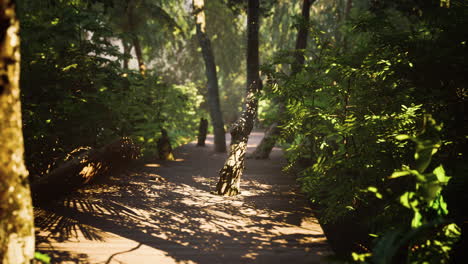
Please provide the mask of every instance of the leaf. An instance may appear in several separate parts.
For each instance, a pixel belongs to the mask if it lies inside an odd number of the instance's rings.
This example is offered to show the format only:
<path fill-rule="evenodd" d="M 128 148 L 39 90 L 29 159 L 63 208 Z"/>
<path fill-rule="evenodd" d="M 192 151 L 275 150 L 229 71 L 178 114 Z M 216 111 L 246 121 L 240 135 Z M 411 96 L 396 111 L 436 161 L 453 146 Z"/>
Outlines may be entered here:
<path fill-rule="evenodd" d="M 392 174 L 389 178 L 393 179 L 394 178 L 398 178 L 403 176 L 410 175 L 411 173 L 411 171 L 395 171 L 397 172 L 393 172 Z"/>
<path fill-rule="evenodd" d="M 402 134 L 400 135 L 395 136 L 396 139 L 401 141 L 404 140 L 410 139 L 413 138 L 408 135 L 404 135 Z"/>
<path fill-rule="evenodd" d="M 379 190 L 374 186 L 369 186 L 367 189 L 367 191 L 374 193 L 375 195 L 378 199 L 382 199 L 383 197 L 383 195 L 377 191 Z"/>
<path fill-rule="evenodd" d="M 72 64 L 68 66 L 67 66 L 62 69 L 63 72 L 67 71 L 73 68 L 75 68 L 76 69 L 78 65 L 79 64 Z"/>
<path fill-rule="evenodd" d="M 415 210 L 414 212 L 414 216 L 411 223 L 412 228 L 416 228 L 422 225 L 422 217 L 421 212 L 420 214 L 418 210 Z"/>
<path fill-rule="evenodd" d="M 361 254 L 354 252 L 352 252 L 352 257 L 354 261 L 357 261 L 362 262 L 366 260 L 366 258 L 370 257 L 373 255 L 370 253 L 361 253 Z"/>
<path fill-rule="evenodd" d="M 433 170 L 433 174 L 436 175 L 437 178 L 439 182 L 443 183 L 447 183 L 450 179 L 452 177 L 446 176 L 445 171 L 442 165 L 439 165 L 438 167 Z"/>
<path fill-rule="evenodd" d="M 34 257 L 34 259 L 41 261 L 42 263 L 49 264 L 51 260 L 50 256 L 49 256 L 46 254 L 44 254 L 39 252 L 35 252 Z"/>
<path fill-rule="evenodd" d="M 460 227 L 458 227 L 455 223 L 451 223 L 444 227 L 443 232 L 444 230 L 445 236 L 452 238 L 457 238 L 461 235 L 461 231 Z"/>
<path fill-rule="evenodd" d="M 405 207 L 411 209 L 415 209 L 417 205 L 418 207 L 419 201 L 415 199 L 414 198 L 416 194 L 415 192 L 405 192 L 404 194 L 400 196 L 400 203 Z"/>

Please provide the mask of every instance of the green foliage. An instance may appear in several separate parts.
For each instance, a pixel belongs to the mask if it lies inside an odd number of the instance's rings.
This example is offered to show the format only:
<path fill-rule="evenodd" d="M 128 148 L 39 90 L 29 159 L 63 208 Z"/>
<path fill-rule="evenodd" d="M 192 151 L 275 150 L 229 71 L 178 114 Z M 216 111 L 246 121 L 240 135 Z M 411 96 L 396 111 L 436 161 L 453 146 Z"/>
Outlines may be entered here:
<path fill-rule="evenodd" d="M 44 264 L 49 264 L 51 260 L 50 256 L 49 256 L 46 254 L 41 253 L 39 252 L 35 252 L 34 257 L 34 259 L 39 261 Z"/>
<path fill-rule="evenodd" d="M 108 19 L 106 12 L 114 12 L 107 1 L 96 1 L 91 4 L 87 1 L 53 1 L 49 3 L 42 1 L 21 1 L 18 11 L 22 25 L 22 74 L 21 82 L 22 90 L 23 123 L 26 151 L 26 162 L 33 178 L 48 172 L 70 152 L 77 147 L 86 146 L 100 147 L 121 136 L 129 136 L 141 143 L 144 154 L 151 158 L 156 151 L 155 146 L 163 127 L 168 131 L 174 147 L 196 136 L 196 124 L 199 114 L 204 114 L 199 109 L 201 99 L 193 84 L 175 85 L 163 82 L 161 74 L 150 70 L 145 77 L 134 71 L 124 70 L 121 66 L 124 56 L 116 45 L 115 38 L 122 38 L 123 29 L 115 31 L 116 25 Z M 163 24 L 170 23 L 166 21 L 159 21 Z"/>
<path fill-rule="evenodd" d="M 393 263 L 406 254 L 407 263 L 449 263 L 450 252 L 460 236 L 460 229 L 456 224 L 447 220 L 448 210 L 441 192 L 442 188 L 447 185 L 450 177 L 446 175 L 442 165 L 438 166 L 431 172 L 425 172 L 431 161 L 432 157 L 440 147 L 440 139 L 437 134 L 441 129 L 430 116 L 426 116 L 424 128 L 421 134 L 414 137 L 406 135 L 398 135 L 396 139 L 403 140 L 411 139 L 416 145 L 414 169 L 404 165 L 401 170 L 396 171 L 388 178 L 393 179 L 401 177 L 410 177 L 412 184 L 405 186 L 406 190 L 398 199 L 399 204 L 412 214 L 411 221 L 400 223 L 395 229 L 387 231 L 377 238 L 372 253 L 357 254 L 353 253 L 354 261 L 364 261 L 369 260 L 373 263 Z"/>
<path fill-rule="evenodd" d="M 465 153 L 467 128 L 464 115 L 467 99 L 462 90 L 466 89 L 466 79 L 460 69 L 466 69 L 466 48 L 464 44 L 467 6 L 461 1 L 451 1 L 451 8 L 441 7 L 439 1 L 418 2 L 396 1 L 379 1 L 379 3 L 365 5 L 360 2 L 355 5 L 347 21 L 333 22 L 329 13 L 312 15 L 311 34 L 312 45 L 305 52 L 306 63 L 299 74 L 290 75 L 288 66 L 293 60 L 292 52 L 287 50 L 280 51 L 262 70 L 267 76 L 265 91 L 278 97 L 287 98 L 287 115 L 282 138 L 289 143 L 287 154 L 289 164 L 287 168 L 298 173 L 303 190 L 319 209 L 318 215 L 322 223 L 332 225 L 349 218 L 366 239 L 350 238 L 349 244 L 359 245 L 360 251 L 354 253 L 355 260 L 389 263 L 384 260 L 393 259 L 394 263 L 412 263 L 420 261 L 430 263 L 446 263 L 451 249 L 458 236 L 456 226 L 448 213 L 448 209 L 456 211 L 458 225 L 467 218 L 460 205 L 445 202 L 440 193 L 444 186 L 447 194 L 461 189 L 466 169 Z M 445 125 L 443 130 L 431 119 L 425 118 L 427 113 Z M 322 2 L 314 10 L 333 10 L 333 5 L 321 9 Z M 403 139 L 410 139 L 416 143 L 416 156 L 413 152 L 411 141 Z M 447 175 L 452 175 L 451 183 L 456 181 L 458 185 L 450 186 Z M 389 178 L 391 174 L 405 177 Z M 459 191 L 451 197 L 462 195 Z M 445 164 L 438 167 L 433 164 Z"/>

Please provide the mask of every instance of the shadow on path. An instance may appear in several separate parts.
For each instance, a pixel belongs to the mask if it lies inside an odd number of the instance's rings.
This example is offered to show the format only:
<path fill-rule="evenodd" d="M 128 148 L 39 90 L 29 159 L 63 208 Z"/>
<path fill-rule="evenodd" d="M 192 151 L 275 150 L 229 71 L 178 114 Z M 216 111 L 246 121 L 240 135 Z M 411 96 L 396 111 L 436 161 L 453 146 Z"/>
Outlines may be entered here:
<path fill-rule="evenodd" d="M 284 164 L 280 150 L 275 149 L 270 160 L 247 160 L 245 173 L 242 180 L 242 195 L 234 197 L 220 197 L 209 193 L 218 180 L 217 172 L 222 166 L 226 155 L 213 153 L 210 147 L 200 148 L 191 143 L 176 150 L 176 162 L 148 163 L 131 171 L 111 177 L 104 182 L 87 187 L 68 198 L 35 210 L 38 250 L 49 254 L 53 259 L 53 263 L 286 263 L 324 263 L 320 258 L 329 252 L 324 235 L 303 197 L 296 193 L 297 189 L 294 177 L 281 173 L 281 168 Z M 252 136 L 253 145 L 261 139 L 261 133 Z"/>

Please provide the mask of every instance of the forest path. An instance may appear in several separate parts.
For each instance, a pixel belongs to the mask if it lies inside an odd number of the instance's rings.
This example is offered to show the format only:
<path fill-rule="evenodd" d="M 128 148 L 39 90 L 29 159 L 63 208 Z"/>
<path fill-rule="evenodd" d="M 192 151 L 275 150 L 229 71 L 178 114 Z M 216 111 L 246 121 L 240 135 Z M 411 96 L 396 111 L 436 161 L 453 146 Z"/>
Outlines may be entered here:
<path fill-rule="evenodd" d="M 209 136 L 206 147 L 197 147 L 192 142 L 175 150 L 176 161 L 148 163 L 84 188 L 77 194 L 43 208 L 35 208 L 37 240 L 37 250 L 52 256 L 52 263 L 123 263 L 134 264 L 159 263 L 324 263 L 323 257 L 329 252 L 323 232 L 313 215 L 304 197 L 298 193 L 294 176 L 282 173 L 281 169 L 285 162 L 280 149 L 275 148 L 269 160 L 247 160 L 241 187 L 241 195 L 234 197 L 222 197 L 210 194 L 218 179 L 218 171 L 222 166 L 226 155 L 212 152 L 213 140 Z M 249 153 L 253 150 L 264 134 L 254 131 L 249 141 Z"/>

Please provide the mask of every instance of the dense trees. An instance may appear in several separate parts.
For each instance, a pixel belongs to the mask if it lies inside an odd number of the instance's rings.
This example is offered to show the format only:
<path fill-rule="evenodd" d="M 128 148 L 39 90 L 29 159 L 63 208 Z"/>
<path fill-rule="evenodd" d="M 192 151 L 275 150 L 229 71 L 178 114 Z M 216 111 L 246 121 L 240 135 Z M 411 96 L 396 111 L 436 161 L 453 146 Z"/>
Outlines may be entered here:
<path fill-rule="evenodd" d="M 25 160 L 32 182 L 43 182 L 44 176 L 65 163 L 72 155 L 90 147 L 98 150 L 122 138 L 130 138 L 141 147 L 143 158 L 172 158 L 168 143 L 177 146 L 195 138 L 199 121 L 210 116 L 215 136 L 215 151 L 225 151 L 225 125 L 230 126 L 231 140 L 228 157 L 221 171 L 215 193 L 226 196 L 238 195 L 248 138 L 258 114 L 261 126 L 270 127 L 264 141 L 253 155 L 264 159 L 277 141 L 286 151 L 289 170 L 297 174 L 303 190 L 317 208 L 319 218 L 335 251 L 349 261 L 381 263 L 431 261 L 441 264 L 460 257 L 452 252 L 462 232 L 462 241 L 466 241 L 466 204 L 456 202 L 466 200 L 467 174 L 466 158 L 467 46 L 468 4 L 463 0 L 397 1 L 338 0 L 268 1 L 251 0 L 175 1 L 123 0 L 65 1 L 22 1 L 18 3 L 18 16 L 22 24 L 21 67 L 22 79 L 18 80 L 19 62 L 16 38 L 17 24 L 10 1 L 3 0 L 2 7 L 0 114 L 1 137 L 0 220 L 0 259 L 11 257 L 10 244 L 24 245 L 24 261 L 32 256 L 32 235 L 31 210 L 25 170 L 22 164 L 21 119 L 25 144 Z M 22 118 L 19 109 L 19 97 L 22 101 Z M 11 188 L 18 191 L 11 198 Z"/>
<path fill-rule="evenodd" d="M 0 262 L 24 264 L 30 263 L 34 255 L 34 236 L 32 207 L 28 179 L 28 173 L 24 164 L 23 155 L 23 137 L 22 133 L 19 79 L 20 75 L 20 56 L 19 25 L 15 9 L 15 1 L 3 0 L 0 4 L 0 73 L 1 77 L 0 86 L 0 129 L 1 133 L 0 144 Z"/>
<path fill-rule="evenodd" d="M 220 152 L 225 152 L 226 148 L 224 124 L 220 107 L 219 98 L 218 78 L 217 76 L 215 60 L 211 46 L 211 42 L 206 32 L 206 23 L 204 7 L 204 0 L 194 0 L 193 5 L 197 35 L 202 51 L 205 67 L 207 82 L 207 90 L 208 88 L 207 96 L 210 114 L 214 132 L 214 139 L 215 151 Z"/>

